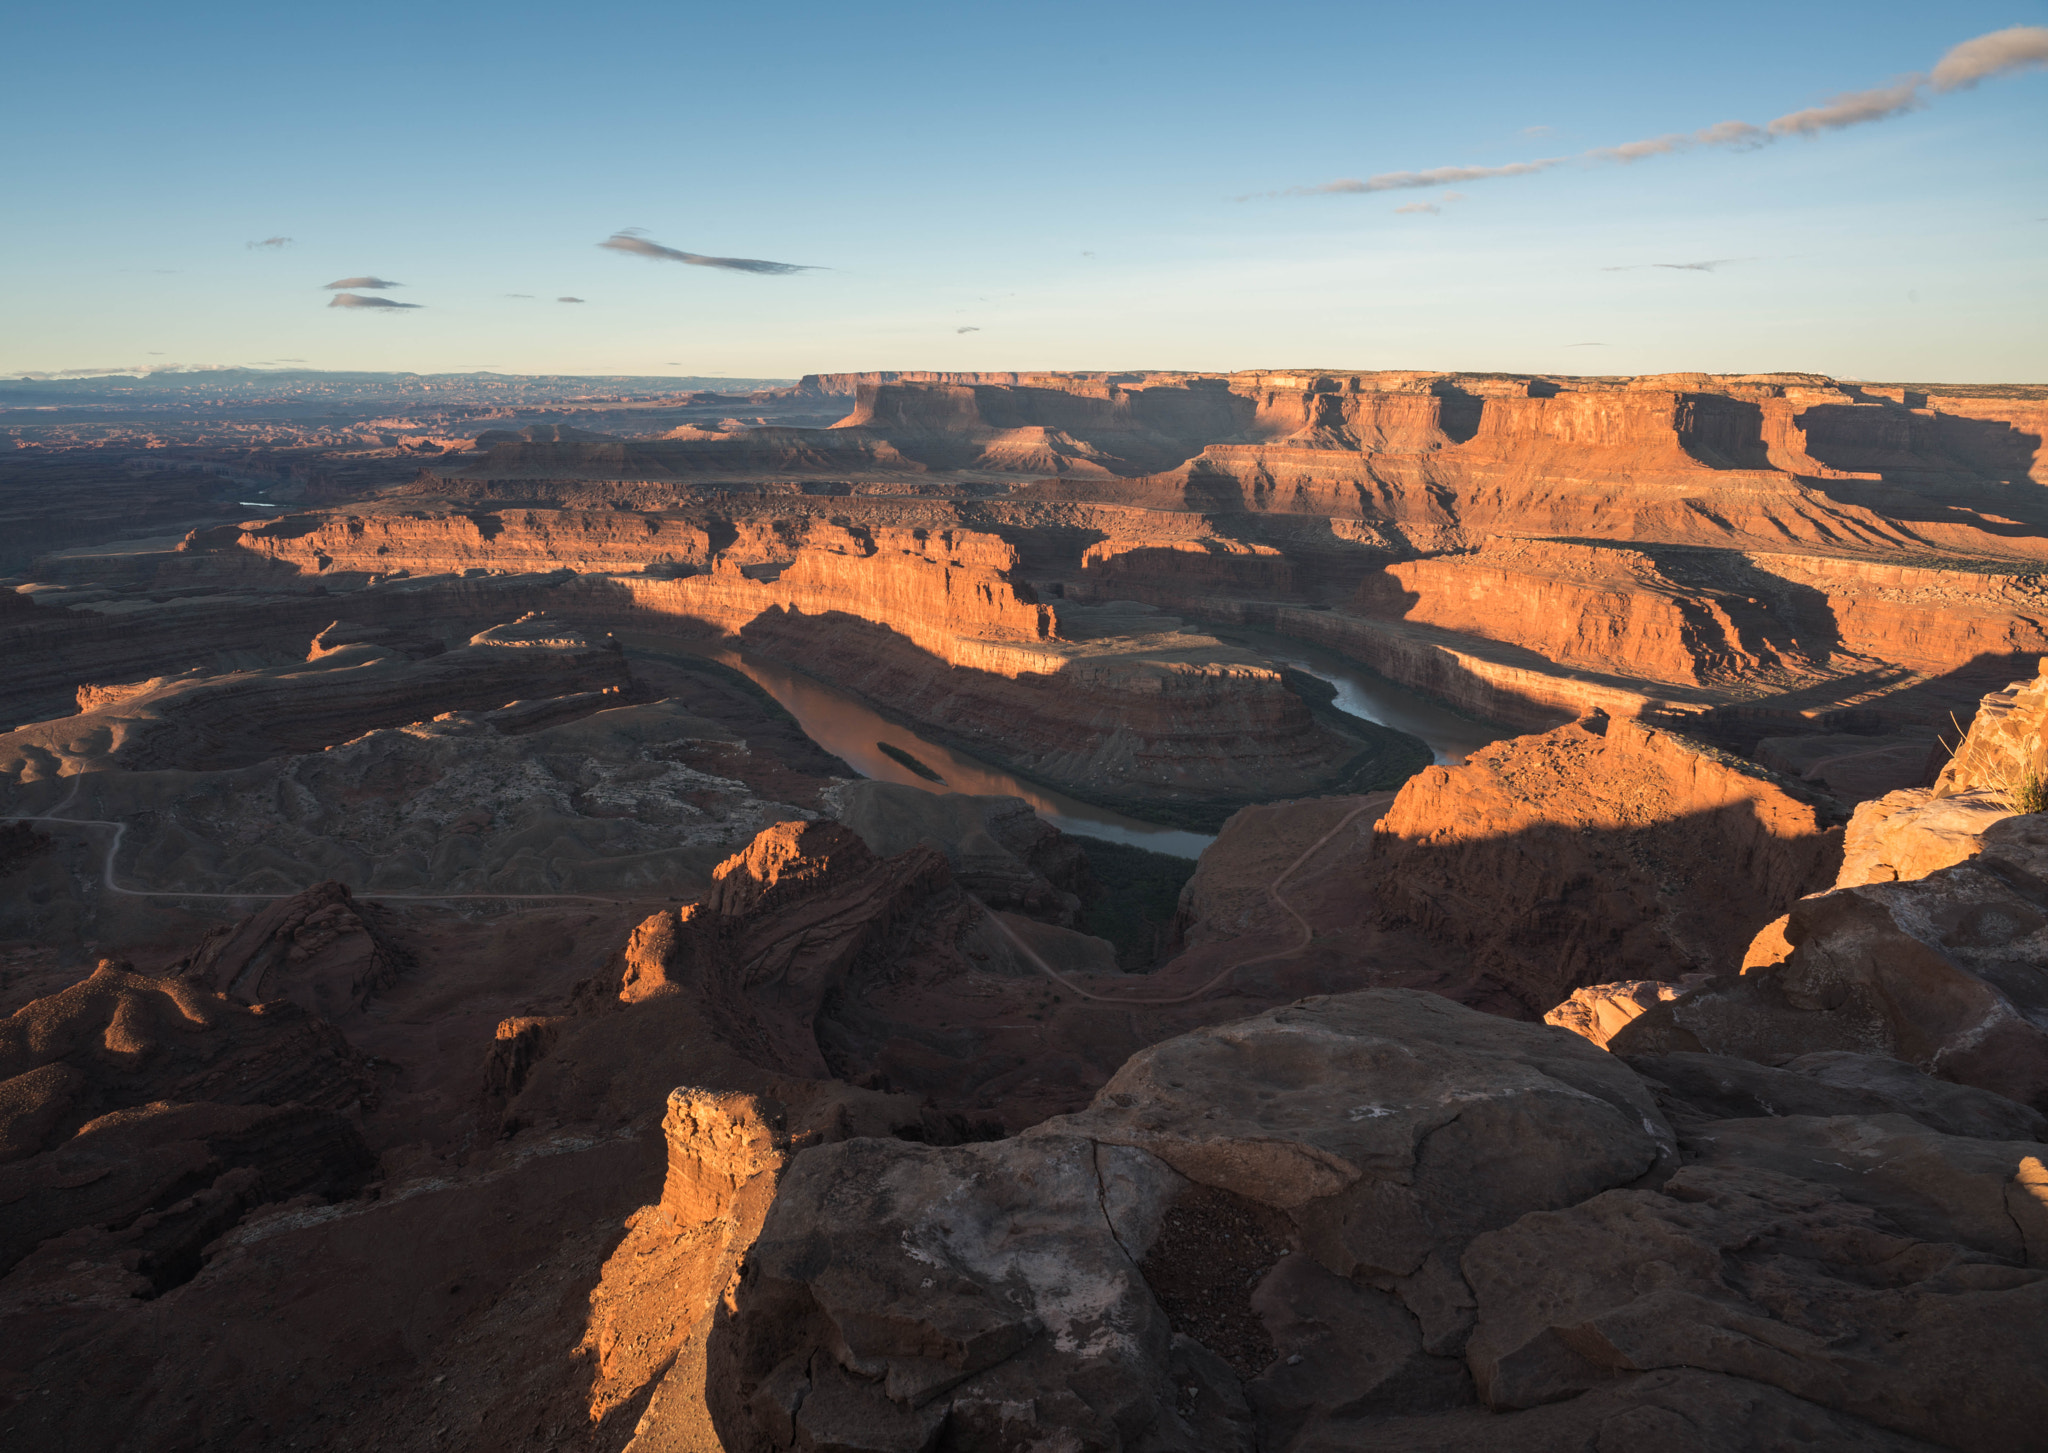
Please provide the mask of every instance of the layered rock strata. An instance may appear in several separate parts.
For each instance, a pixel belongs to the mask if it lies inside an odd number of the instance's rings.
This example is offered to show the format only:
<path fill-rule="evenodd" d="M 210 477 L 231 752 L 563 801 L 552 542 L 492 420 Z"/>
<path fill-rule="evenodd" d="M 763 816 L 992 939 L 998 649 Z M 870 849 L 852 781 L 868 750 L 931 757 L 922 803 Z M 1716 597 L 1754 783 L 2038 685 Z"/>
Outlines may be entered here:
<path fill-rule="evenodd" d="M 617 648 L 592 643 L 568 626 L 531 617 L 474 635 L 465 647 L 417 660 L 372 640 L 335 643 L 333 626 L 315 641 L 306 662 L 296 667 L 216 674 L 199 670 L 132 683 L 80 686 L 78 715 L 21 727 L 0 737 L 0 777 L 22 785 L 89 771 L 234 768 L 276 755 L 313 750 L 369 732 L 454 711 L 502 708 L 517 700 L 578 696 L 586 710 L 617 701 L 631 679 Z"/>

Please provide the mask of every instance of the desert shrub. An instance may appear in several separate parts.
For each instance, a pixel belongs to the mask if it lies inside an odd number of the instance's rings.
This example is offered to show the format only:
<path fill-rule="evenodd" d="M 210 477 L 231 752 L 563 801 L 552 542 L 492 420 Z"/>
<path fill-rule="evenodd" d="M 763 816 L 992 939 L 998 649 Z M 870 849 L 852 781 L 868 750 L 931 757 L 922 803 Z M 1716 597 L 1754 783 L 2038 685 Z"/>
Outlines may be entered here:
<path fill-rule="evenodd" d="M 2010 799 L 2018 812 L 2030 814 L 2048 811 L 2048 779 L 2038 769 L 2028 768 L 2020 776 L 2009 792 Z"/>

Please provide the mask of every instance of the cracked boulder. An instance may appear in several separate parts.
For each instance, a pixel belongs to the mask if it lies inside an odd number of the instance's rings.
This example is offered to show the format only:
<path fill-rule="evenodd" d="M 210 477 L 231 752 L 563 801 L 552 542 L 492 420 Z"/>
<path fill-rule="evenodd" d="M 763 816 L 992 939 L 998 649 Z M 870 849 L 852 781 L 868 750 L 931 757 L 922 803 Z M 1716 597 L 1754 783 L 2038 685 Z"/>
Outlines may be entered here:
<path fill-rule="evenodd" d="M 1138 1268 L 1182 1179 L 1151 1154 L 1066 1135 L 1044 1136 L 943 1149 L 861 1138 L 809 1150 L 790 1169 L 732 1298 L 733 1313 L 713 1347 L 710 1392 L 719 1434 L 731 1453 L 770 1449 L 853 1449 L 909 1453 L 930 1449 L 1251 1449 L 1250 1423 L 1235 1376 L 1212 1352 L 1175 1333 Z"/>
<path fill-rule="evenodd" d="M 1291 1436 L 1334 1418 L 1382 1417 L 1473 1402 L 1460 1354 L 1474 1304 L 1456 1262 L 1470 1238 L 1536 1210 L 1570 1205 L 1673 1164 L 1673 1137 L 1648 1091 L 1626 1065 L 1563 1030 L 1494 1018 L 1422 992 L 1377 990 L 1304 1002 L 1141 1050 L 1082 1113 L 1049 1121 L 1010 1141 L 944 1148 L 859 1139 L 804 1152 L 785 1178 L 713 1348 L 714 1411 L 729 1449 L 1248 1448 L 1253 1424 Z"/>

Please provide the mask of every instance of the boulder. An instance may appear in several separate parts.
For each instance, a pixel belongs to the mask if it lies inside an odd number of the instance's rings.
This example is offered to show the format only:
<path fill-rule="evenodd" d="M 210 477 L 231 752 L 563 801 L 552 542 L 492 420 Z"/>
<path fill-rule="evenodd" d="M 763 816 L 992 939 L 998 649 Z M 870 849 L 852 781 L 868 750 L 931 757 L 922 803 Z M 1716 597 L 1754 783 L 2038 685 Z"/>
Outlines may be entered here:
<path fill-rule="evenodd" d="M 1636 1074 L 1573 1035 L 1479 1013 L 1432 994 L 1401 989 L 1311 999 L 1155 1045 L 1133 1056 L 1083 1113 L 1052 1120 L 1026 1134 L 1077 1135 L 1147 1150 L 1195 1183 L 1225 1190 L 1282 1212 L 1307 1252 L 1339 1277 L 1379 1277 L 1416 1287 L 1412 1307 L 1430 1333 L 1446 1280 L 1441 1273 L 1470 1237 L 1534 1209 L 1571 1204 L 1603 1188 L 1628 1183 L 1671 1159 L 1673 1134 Z"/>
<path fill-rule="evenodd" d="M 1488 1016 L 1424 992 L 1377 990 L 1307 1001 L 1140 1051 L 1083 1112 L 1050 1120 L 1008 1141 L 945 1148 L 857 1138 L 803 1153 L 786 1175 L 712 1350 L 713 1407 L 726 1447 L 1026 1448 L 1026 1424 L 1055 1447 L 1233 1448 L 1337 1420 L 1461 1406 L 1473 1398 L 1459 1355 L 1472 1307 L 1456 1261 L 1469 1239 L 1541 1208 L 1568 1206 L 1673 1163 L 1674 1140 L 1648 1092 L 1624 1064 L 1565 1032 Z"/>
<path fill-rule="evenodd" d="M 987 1449 L 1037 1447 L 1251 1450 L 1248 1412 L 1229 1367 L 1199 1344 L 1176 1336 L 1137 1267 L 1182 1179 L 1148 1153 L 1051 1133 L 991 1144 L 937 1149 L 876 1140 L 850 1140 L 806 1153 L 788 1173 L 735 1291 L 733 1318 L 713 1349 L 710 1390 L 719 1434 L 732 1453 L 782 1447 L 920 1451 L 938 1445 Z"/>

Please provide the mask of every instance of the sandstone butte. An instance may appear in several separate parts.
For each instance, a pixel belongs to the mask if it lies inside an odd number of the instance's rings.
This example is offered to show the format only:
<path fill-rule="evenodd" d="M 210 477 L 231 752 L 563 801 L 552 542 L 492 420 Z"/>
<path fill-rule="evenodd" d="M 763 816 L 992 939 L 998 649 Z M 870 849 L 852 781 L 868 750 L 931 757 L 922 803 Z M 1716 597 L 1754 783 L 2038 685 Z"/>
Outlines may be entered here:
<path fill-rule="evenodd" d="M 392 398 L 255 425 L 210 405 L 131 424 L 51 422 L 0 473 L 5 561 L 0 799 L 0 1361 L 0 1442 L 10 1449 L 336 1448 L 1473 1450 L 2035 1449 L 2048 1417 L 2035 1351 L 2048 1331 L 2048 837 L 2036 792 L 2048 767 L 2047 390 L 1856 384 L 1799 374 L 1613 379 L 1318 371 L 814 375 L 785 390 L 497 404 Z M 860 781 L 761 692 L 773 669 L 831 688 L 948 771 L 973 758 L 1025 799 L 932 780 Z M 1340 660 L 1474 717 L 1451 751 L 1347 713 L 1312 673 Z M 1194 864 L 1060 831 L 1033 811 L 1050 788 L 1126 817 L 1216 833 Z"/>

